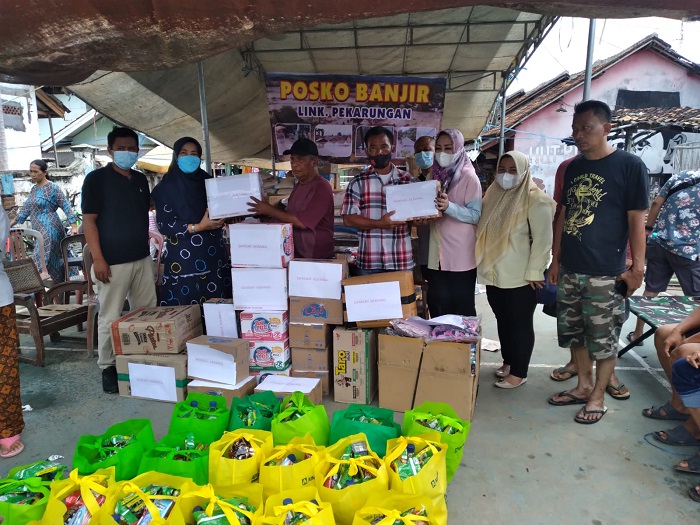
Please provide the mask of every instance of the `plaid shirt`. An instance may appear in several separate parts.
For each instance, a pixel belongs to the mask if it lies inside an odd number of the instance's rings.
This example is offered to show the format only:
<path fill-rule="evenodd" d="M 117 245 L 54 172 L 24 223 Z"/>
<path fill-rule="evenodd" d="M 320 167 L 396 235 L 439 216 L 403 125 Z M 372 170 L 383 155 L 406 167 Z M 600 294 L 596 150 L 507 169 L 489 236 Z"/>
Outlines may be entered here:
<path fill-rule="evenodd" d="M 414 267 L 409 225 L 403 225 L 388 229 L 358 230 L 359 248 L 357 263 L 359 268 L 367 270 L 410 270 Z M 348 185 L 341 210 L 341 215 L 358 215 L 367 219 L 379 220 L 386 212 L 386 201 L 383 182 L 371 166 L 353 178 Z M 388 184 L 406 184 L 412 182 L 412 178 L 408 172 L 399 169 L 394 166 L 391 173 L 391 177 Z"/>

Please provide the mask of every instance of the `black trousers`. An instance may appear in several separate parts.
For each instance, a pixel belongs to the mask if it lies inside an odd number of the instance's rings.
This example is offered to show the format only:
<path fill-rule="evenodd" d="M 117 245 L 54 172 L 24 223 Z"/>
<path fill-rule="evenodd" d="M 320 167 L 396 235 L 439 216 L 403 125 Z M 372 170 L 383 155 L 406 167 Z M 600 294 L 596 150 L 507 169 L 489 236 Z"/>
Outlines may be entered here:
<path fill-rule="evenodd" d="M 535 291 L 527 285 L 522 287 L 511 289 L 505 289 L 492 286 L 486 286 L 487 298 L 497 321 L 497 327 L 504 364 L 510 365 L 510 373 L 517 377 L 526 378 L 531 357 L 533 352 L 535 339 L 533 320 L 535 309 L 537 305 Z"/>
<path fill-rule="evenodd" d="M 475 289 L 477 270 L 473 269 L 465 272 L 453 272 L 438 270 L 429 270 L 427 275 L 429 284 L 428 293 L 428 306 L 431 317 L 435 317 L 447 314 L 454 314 L 466 316 L 476 316 L 474 290 Z"/>

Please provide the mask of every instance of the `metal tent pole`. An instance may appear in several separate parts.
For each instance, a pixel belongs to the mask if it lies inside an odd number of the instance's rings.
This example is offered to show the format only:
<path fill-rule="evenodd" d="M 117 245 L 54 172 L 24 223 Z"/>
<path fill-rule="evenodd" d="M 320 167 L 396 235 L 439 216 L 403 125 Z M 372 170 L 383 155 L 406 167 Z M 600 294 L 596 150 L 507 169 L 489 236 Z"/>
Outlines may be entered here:
<path fill-rule="evenodd" d="M 505 88 L 501 95 L 500 129 L 499 142 L 499 159 L 505 152 L 505 130 L 506 108 L 506 103 Z"/>
<path fill-rule="evenodd" d="M 204 64 L 202 60 L 197 63 L 197 73 L 199 90 L 200 102 L 201 122 L 202 128 L 205 158 L 208 173 L 212 173 L 212 161 L 210 148 L 209 131 L 206 100 L 205 82 L 204 71 Z"/>
<path fill-rule="evenodd" d="M 54 132 L 52 122 L 52 118 L 49 111 L 49 115 L 48 117 L 50 132 L 52 143 L 52 148 L 54 153 L 55 159 L 55 167 L 58 168 L 60 167 L 58 157 L 56 144 Z"/>
<path fill-rule="evenodd" d="M 583 101 L 590 100 L 590 94 L 592 75 L 592 69 L 594 46 L 596 27 L 596 19 L 590 19 L 589 26 L 588 42 L 586 64 L 583 97 Z"/>

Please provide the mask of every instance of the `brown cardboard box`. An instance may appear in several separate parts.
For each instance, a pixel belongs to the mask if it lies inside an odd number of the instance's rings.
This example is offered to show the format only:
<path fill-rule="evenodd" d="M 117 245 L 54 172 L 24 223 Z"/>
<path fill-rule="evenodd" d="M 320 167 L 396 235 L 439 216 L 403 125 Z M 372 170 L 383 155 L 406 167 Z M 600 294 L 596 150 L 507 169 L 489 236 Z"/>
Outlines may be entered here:
<path fill-rule="evenodd" d="M 324 371 L 310 370 L 298 370 L 293 367 L 292 370 L 292 377 L 296 377 L 315 378 L 321 380 L 322 392 L 324 396 L 330 395 L 330 388 L 332 384 L 330 382 L 330 373 L 328 370 Z"/>
<path fill-rule="evenodd" d="M 409 410 L 413 407 L 413 402 L 424 345 L 423 339 L 385 335 L 381 333 L 378 337 L 378 368 L 379 390 L 379 406 L 402 412 Z"/>
<path fill-rule="evenodd" d="M 230 385 L 207 381 L 199 380 L 193 380 L 188 385 L 188 392 L 196 392 L 211 395 L 219 395 L 226 399 L 227 405 L 230 409 L 231 403 L 233 398 L 241 398 L 254 392 L 255 386 L 257 386 L 257 378 L 253 376 L 249 376 L 235 385 Z"/>
<path fill-rule="evenodd" d="M 179 402 L 184 400 L 186 396 L 187 374 L 187 356 L 183 354 L 155 355 L 116 355 L 116 365 L 118 380 L 119 395 L 125 397 L 132 397 L 144 399 L 152 399 L 171 402 Z M 161 374 L 171 374 L 166 368 L 174 369 L 174 381 L 170 383 L 165 382 Z M 131 372 L 135 374 L 134 378 L 130 373 L 129 363 L 140 365 L 136 371 L 132 366 Z M 138 393 L 143 391 L 146 395 L 132 395 L 132 389 Z"/>
<path fill-rule="evenodd" d="M 267 377 L 255 388 L 255 392 L 268 391 L 272 391 L 281 400 L 291 395 L 296 391 L 300 391 L 306 395 L 313 404 L 318 405 L 322 404 L 322 388 L 320 379 L 296 377 L 288 377 L 276 375 L 272 375 Z"/>
<path fill-rule="evenodd" d="M 111 326 L 111 335 L 115 354 L 175 354 L 183 351 L 188 340 L 203 334 L 201 318 L 201 313 L 199 305 L 187 305 L 189 306 L 141 308 L 135 310 L 116 320 Z"/>
<path fill-rule="evenodd" d="M 292 366 L 300 370 L 329 371 L 331 364 L 331 354 L 328 347 L 321 349 L 293 348 L 291 349 L 292 359 Z"/>
<path fill-rule="evenodd" d="M 289 345 L 293 348 L 322 349 L 328 347 L 331 341 L 332 326 L 325 324 L 291 323 L 289 326 Z"/>
<path fill-rule="evenodd" d="M 415 287 L 413 277 L 413 273 L 409 271 L 404 271 L 400 272 L 392 272 L 380 273 L 363 276 L 351 277 L 342 281 L 344 287 L 348 286 L 389 282 L 398 281 L 401 295 L 402 313 L 402 318 L 406 319 L 417 315 L 417 309 Z M 382 320 L 365 321 L 357 322 L 356 325 L 361 328 L 386 327 L 390 326 L 390 319 L 380 319 Z M 348 322 L 347 313 L 344 311 L 344 322 Z M 345 301 L 344 295 L 342 300 Z"/>
<path fill-rule="evenodd" d="M 289 299 L 289 317 L 291 322 L 298 323 L 304 323 L 327 324 L 335 325 L 343 323 L 343 304 L 342 300 L 318 298 L 298 297 L 291 296 Z"/>
<path fill-rule="evenodd" d="M 335 402 L 369 404 L 372 400 L 377 388 L 377 338 L 376 331 L 367 329 L 356 329 L 352 330 L 338 327 L 333 331 L 333 364 L 334 398 Z"/>
<path fill-rule="evenodd" d="M 243 339 L 203 335 L 187 341 L 188 355 L 188 377 L 202 380 L 234 385 L 249 377 L 249 342 Z"/>
<path fill-rule="evenodd" d="M 425 344 L 416 390 L 414 407 L 426 401 L 443 402 L 450 404 L 458 415 L 466 421 L 471 421 L 475 405 L 478 386 L 480 359 L 480 342 L 473 343 L 436 342 L 432 341 Z M 475 360 L 475 364 L 470 363 L 473 356 Z"/>

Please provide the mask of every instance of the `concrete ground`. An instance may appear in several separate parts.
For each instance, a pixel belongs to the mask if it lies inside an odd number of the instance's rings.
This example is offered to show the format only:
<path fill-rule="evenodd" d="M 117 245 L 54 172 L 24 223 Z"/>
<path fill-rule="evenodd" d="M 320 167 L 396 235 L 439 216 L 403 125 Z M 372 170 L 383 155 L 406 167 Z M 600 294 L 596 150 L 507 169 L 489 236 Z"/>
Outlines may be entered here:
<path fill-rule="evenodd" d="M 566 362 L 569 352 L 557 347 L 555 320 L 538 312 L 536 316 L 537 341 L 527 384 L 511 392 L 493 387 L 495 367 L 500 366 L 500 355 L 483 351 L 478 405 L 461 466 L 448 490 L 449 525 L 493 523 L 600 525 L 644 523 L 651 520 L 665 524 L 699 523 L 700 507 L 686 495 L 691 484 L 700 482 L 700 476 L 677 473 L 672 465 L 697 451 L 692 447 L 667 447 L 667 452 L 645 442 L 645 434 L 675 425 L 642 417 L 641 409 L 664 402 L 670 395 L 650 339 L 620 359 L 617 373 L 633 394 L 627 402 L 607 398 L 608 412 L 599 424 L 584 426 L 572 421 L 579 407 L 552 407 L 545 402 L 549 395 L 573 386 L 575 380 L 558 384 L 549 378 L 550 370 Z M 82 434 L 99 434 L 112 424 L 127 418 L 149 417 L 158 439 L 166 433 L 172 404 L 128 399 L 102 393 L 99 372 L 94 358 L 88 358 L 82 344 L 48 342 L 47 361 L 45 368 L 21 365 L 23 403 L 32 406 L 32 412 L 25 412 L 24 453 L 12 459 L 0 460 L 0 476 L 12 467 L 60 453 L 70 466 L 76 440 Z M 484 294 L 477 295 L 477 308 L 484 318 L 484 336 L 496 340 L 495 323 Z M 327 400 L 329 414 L 344 406 Z M 30 351 L 31 339 L 22 337 L 22 346 Z M 632 330 L 632 318 L 623 328 L 623 335 Z"/>

